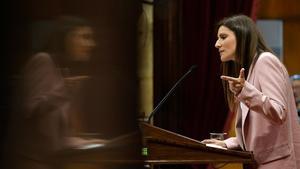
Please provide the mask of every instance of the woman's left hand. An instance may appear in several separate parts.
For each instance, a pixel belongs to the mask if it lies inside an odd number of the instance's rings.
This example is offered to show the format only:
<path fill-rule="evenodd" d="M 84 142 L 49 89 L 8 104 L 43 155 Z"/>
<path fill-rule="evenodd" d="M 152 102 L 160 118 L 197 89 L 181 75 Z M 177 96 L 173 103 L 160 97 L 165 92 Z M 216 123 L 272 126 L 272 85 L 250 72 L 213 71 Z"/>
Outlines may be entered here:
<path fill-rule="evenodd" d="M 223 148 L 227 148 L 227 147 L 224 141 L 222 140 L 210 139 L 206 139 L 202 141 L 201 142 L 201 143 L 206 144 L 212 144 L 223 147 Z"/>
<path fill-rule="evenodd" d="M 235 94 L 233 95 L 238 95 L 241 91 L 244 86 L 245 81 L 245 77 L 244 73 L 245 69 L 243 67 L 240 71 L 239 77 L 237 78 L 232 77 L 228 76 L 221 76 L 221 79 L 224 80 L 228 81 L 229 85 L 229 89 Z"/>

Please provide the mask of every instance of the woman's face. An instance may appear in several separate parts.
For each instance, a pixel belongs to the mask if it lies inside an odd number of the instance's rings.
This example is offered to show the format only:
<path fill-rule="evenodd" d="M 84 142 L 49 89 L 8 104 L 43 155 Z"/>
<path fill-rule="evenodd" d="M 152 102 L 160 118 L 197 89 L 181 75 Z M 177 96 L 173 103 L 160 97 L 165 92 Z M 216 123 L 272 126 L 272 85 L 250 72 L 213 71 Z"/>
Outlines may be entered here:
<path fill-rule="evenodd" d="M 74 29 L 74 30 L 67 34 L 67 36 L 65 40 L 66 47 L 66 51 L 69 56 L 70 56 L 72 60 L 79 61 L 86 61 L 90 59 L 90 54 L 91 56 L 92 51 L 96 44 L 95 43 L 93 29 L 87 26 L 82 26 Z"/>
<path fill-rule="evenodd" d="M 215 44 L 215 47 L 218 48 L 222 63 L 223 62 L 230 61 L 230 60 L 233 61 L 235 60 L 236 50 L 236 37 L 233 31 L 232 31 L 228 28 L 224 26 L 220 26 L 218 30 L 217 38 L 218 38 Z"/>

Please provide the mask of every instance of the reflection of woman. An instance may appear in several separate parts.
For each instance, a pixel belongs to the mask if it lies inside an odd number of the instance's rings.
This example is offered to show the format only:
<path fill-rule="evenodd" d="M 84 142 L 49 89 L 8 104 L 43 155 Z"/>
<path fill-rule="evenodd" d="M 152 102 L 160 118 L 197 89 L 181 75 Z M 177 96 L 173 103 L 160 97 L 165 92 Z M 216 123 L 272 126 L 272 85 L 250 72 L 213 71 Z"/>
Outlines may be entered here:
<path fill-rule="evenodd" d="M 236 131 L 237 137 L 230 138 L 224 141 L 214 140 L 204 140 L 203 143 L 211 143 L 232 149 L 240 148 L 249 151 L 253 151 L 255 160 L 257 161 L 259 169 L 293 169 L 300 168 L 300 128 L 298 123 L 293 93 L 288 74 L 284 66 L 269 49 L 264 42 L 253 21 L 246 16 L 241 15 L 226 18 L 219 23 L 217 35 L 218 39 L 215 45 L 218 49 L 223 63 L 223 74 L 225 75 L 220 77 L 224 80 L 224 88 L 229 106 L 232 110 L 237 112 Z"/>
<path fill-rule="evenodd" d="M 92 49 L 96 46 L 93 37 L 93 31 L 90 25 L 85 21 L 78 18 L 69 17 L 65 17 L 56 22 L 56 27 L 53 34 L 45 47 L 33 56 L 28 62 L 24 70 L 24 80 L 22 84 L 23 98 L 21 109 L 12 116 L 12 124 L 10 141 L 10 163 L 8 163 L 8 168 L 50 168 L 51 164 L 51 157 L 58 151 L 68 147 L 74 147 L 88 143 L 97 142 L 101 140 L 86 140 L 74 137 L 71 137 L 69 128 L 70 124 L 71 108 L 71 94 L 66 88 L 66 83 L 63 77 L 73 75 L 82 75 L 86 73 L 86 63 L 89 59 Z"/>

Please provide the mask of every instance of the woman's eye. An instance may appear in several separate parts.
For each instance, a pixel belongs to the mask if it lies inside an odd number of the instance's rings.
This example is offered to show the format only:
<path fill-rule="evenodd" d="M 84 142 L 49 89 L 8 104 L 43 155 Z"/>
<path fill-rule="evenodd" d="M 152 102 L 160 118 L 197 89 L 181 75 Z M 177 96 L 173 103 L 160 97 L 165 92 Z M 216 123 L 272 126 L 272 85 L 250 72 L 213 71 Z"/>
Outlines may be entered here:
<path fill-rule="evenodd" d="M 220 36 L 220 39 L 224 40 L 227 36 L 223 35 L 225 36 Z"/>

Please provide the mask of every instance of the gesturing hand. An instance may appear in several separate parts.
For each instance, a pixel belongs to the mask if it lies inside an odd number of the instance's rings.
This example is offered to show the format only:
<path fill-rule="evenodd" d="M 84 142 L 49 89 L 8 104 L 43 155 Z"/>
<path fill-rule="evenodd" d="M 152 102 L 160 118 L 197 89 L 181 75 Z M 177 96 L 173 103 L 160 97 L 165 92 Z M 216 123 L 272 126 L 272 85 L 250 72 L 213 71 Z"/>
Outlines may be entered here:
<path fill-rule="evenodd" d="M 221 76 L 221 79 L 224 80 L 228 81 L 229 85 L 229 89 L 235 94 L 233 95 L 238 95 L 241 91 L 244 86 L 245 81 L 245 77 L 244 73 L 245 69 L 243 67 L 240 71 L 239 77 L 237 78 L 232 77 L 228 76 Z"/>

